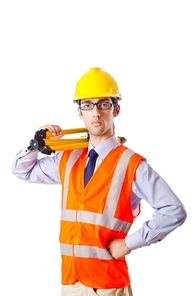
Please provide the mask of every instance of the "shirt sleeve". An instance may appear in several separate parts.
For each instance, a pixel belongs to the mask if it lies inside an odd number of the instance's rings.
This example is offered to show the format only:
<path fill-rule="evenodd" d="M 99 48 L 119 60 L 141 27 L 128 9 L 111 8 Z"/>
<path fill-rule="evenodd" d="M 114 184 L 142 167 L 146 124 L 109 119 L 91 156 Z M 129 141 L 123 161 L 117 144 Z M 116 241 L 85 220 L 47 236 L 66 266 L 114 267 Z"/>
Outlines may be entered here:
<path fill-rule="evenodd" d="M 180 200 L 161 176 L 154 170 L 151 167 L 146 161 L 142 161 L 138 167 L 136 173 L 136 177 L 133 183 L 133 195 L 135 204 L 141 200 L 145 200 L 152 207 L 154 212 L 151 220 L 144 222 L 141 228 L 126 237 L 125 241 L 128 247 L 132 250 L 145 246 L 148 246 L 152 244 L 162 240 L 170 233 L 175 229 L 184 223 L 187 217 L 187 214 L 184 206 Z"/>
<path fill-rule="evenodd" d="M 60 184 L 59 169 L 59 162 L 63 152 L 56 152 L 53 156 L 49 156 L 39 157 L 40 155 L 39 151 L 28 151 L 27 148 L 24 148 L 15 156 L 12 164 L 11 173 L 18 178 L 24 181 L 31 183 L 55 184 Z"/>

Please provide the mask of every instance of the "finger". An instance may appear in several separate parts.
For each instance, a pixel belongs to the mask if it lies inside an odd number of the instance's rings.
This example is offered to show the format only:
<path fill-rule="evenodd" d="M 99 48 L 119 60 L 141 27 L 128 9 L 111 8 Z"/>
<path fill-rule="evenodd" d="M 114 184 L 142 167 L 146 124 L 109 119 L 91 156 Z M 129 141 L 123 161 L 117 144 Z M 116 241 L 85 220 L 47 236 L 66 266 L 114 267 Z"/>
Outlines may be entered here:
<path fill-rule="evenodd" d="M 53 136 L 58 136 L 62 134 L 62 130 L 59 125 L 53 125 L 53 131 L 52 132 Z"/>
<path fill-rule="evenodd" d="M 46 129 L 50 132 L 51 132 L 54 137 L 59 136 L 62 134 L 62 130 L 60 126 L 58 125 L 56 125 L 46 124 L 42 126 L 38 129 Z"/>

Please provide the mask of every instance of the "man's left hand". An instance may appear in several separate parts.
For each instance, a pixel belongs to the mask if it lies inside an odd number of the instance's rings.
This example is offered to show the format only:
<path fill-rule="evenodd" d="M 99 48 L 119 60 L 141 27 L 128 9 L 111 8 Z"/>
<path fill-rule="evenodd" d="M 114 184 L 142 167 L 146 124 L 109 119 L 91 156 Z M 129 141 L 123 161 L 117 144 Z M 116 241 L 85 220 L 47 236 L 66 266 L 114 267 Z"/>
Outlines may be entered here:
<path fill-rule="evenodd" d="M 130 253 L 131 251 L 127 246 L 124 239 L 116 239 L 112 241 L 111 241 L 107 247 L 108 250 L 111 255 L 114 259 L 119 259 Z"/>

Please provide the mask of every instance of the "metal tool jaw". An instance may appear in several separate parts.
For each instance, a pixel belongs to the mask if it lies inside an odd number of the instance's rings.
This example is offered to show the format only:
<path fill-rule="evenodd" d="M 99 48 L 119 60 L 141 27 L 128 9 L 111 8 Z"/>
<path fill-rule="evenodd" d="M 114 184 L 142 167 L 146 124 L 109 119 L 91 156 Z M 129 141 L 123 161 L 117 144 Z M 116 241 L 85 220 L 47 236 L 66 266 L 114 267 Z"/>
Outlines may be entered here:
<path fill-rule="evenodd" d="M 49 155 L 56 152 L 52 149 L 47 145 L 46 146 L 44 139 L 46 139 L 46 135 L 47 129 L 42 129 L 38 131 L 37 130 L 34 136 L 34 139 L 31 140 L 29 144 L 28 150 L 30 151 L 35 150 L 39 150 L 41 153 Z"/>

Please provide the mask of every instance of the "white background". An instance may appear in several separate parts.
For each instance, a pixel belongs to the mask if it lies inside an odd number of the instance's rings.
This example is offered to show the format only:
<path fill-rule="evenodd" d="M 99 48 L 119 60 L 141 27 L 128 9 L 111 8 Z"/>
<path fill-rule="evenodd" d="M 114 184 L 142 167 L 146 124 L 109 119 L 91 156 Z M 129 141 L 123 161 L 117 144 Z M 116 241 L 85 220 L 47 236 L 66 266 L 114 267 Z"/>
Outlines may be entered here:
<path fill-rule="evenodd" d="M 0 2 L 0 72 L 1 126 L 1 163 L 0 178 L 1 182 L 0 215 L 0 295 L 40 296 L 61 294 L 60 278 L 60 252 L 58 239 L 60 211 L 60 187 L 43 185 L 27 184 L 15 178 L 10 172 L 14 156 L 33 136 L 38 127 L 46 123 L 60 124 L 63 129 L 79 127 L 84 125 L 77 116 L 76 107 L 72 102 L 75 84 L 79 77 L 91 67 L 98 66 L 112 74 L 118 82 L 123 99 L 121 103 L 121 114 L 116 120 L 116 133 L 127 138 L 127 146 L 146 157 L 151 166 L 161 174 L 184 203 L 188 214 L 185 224 L 172 233 L 163 241 L 155 245 L 132 252 L 127 258 L 131 277 L 134 296 L 168 296 L 194 294 L 195 288 L 195 200 L 195 170 L 196 164 L 195 155 L 196 147 L 195 143 L 196 53 L 196 16 L 195 1 L 121 1 L 111 0 L 87 1 L 83 0 L 59 1 L 13 1 L 5 0 Z M 142 213 L 135 223 L 132 232 L 140 227 L 143 221 L 151 218 L 151 211 L 146 204 L 142 204 Z"/>

